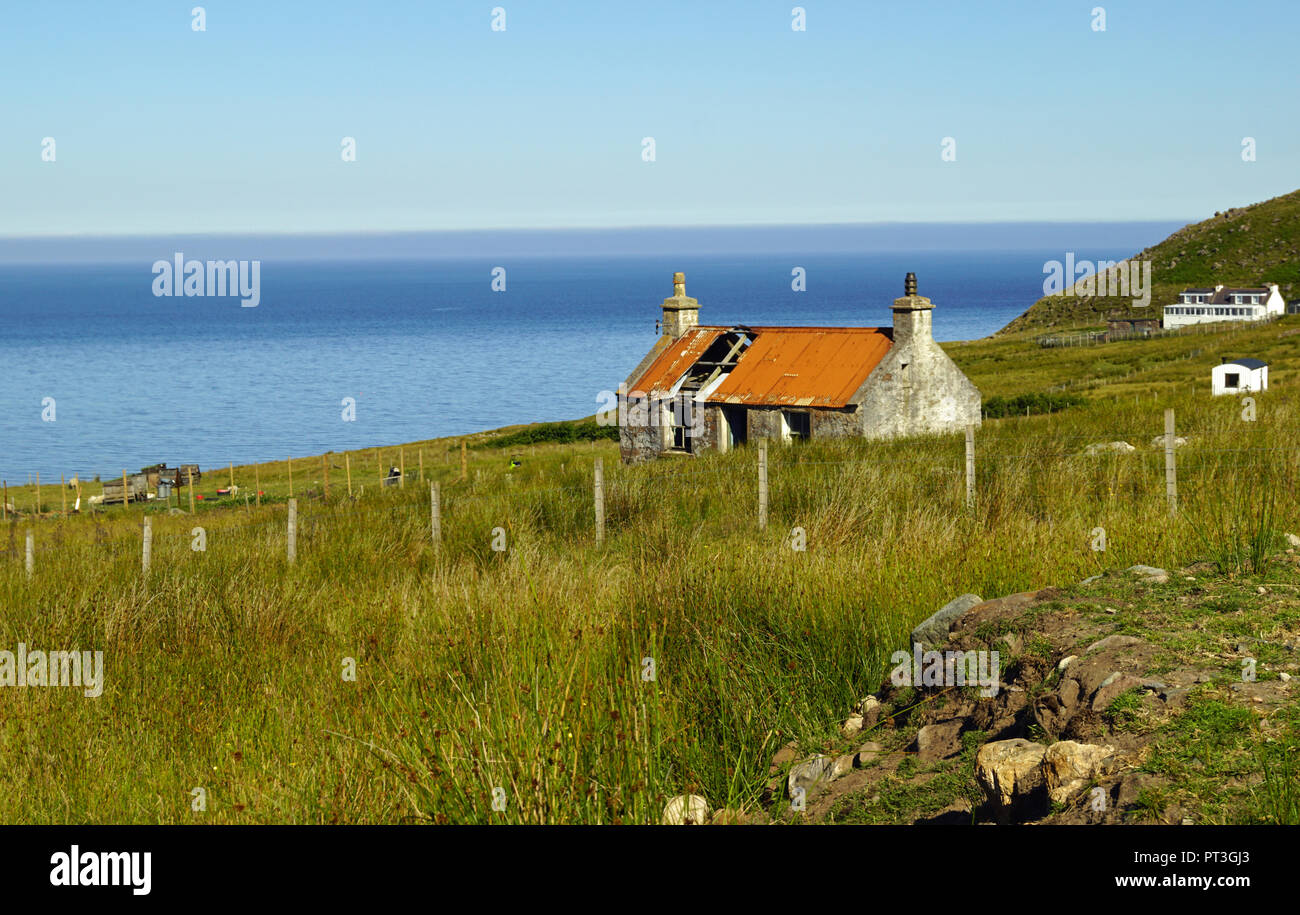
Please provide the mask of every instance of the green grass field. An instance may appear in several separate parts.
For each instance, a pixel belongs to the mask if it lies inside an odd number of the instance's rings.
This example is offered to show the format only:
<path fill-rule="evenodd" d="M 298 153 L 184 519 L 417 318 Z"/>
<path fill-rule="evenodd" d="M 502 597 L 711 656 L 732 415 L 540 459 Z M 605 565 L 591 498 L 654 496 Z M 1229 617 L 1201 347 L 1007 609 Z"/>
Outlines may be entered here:
<path fill-rule="evenodd" d="M 23 514 L 2 529 L 0 648 L 103 650 L 107 682 L 98 699 L 65 688 L 0 689 L 0 818 L 6 822 L 291 823 L 417 822 L 654 823 L 671 795 L 701 792 L 714 807 L 751 805 L 761 792 L 773 751 L 792 739 L 811 747 L 835 732 L 844 712 L 879 685 L 912 626 L 963 591 L 990 596 L 1074 581 L 1107 567 L 1243 562 L 1242 538 L 1300 529 L 1300 403 L 1294 381 L 1300 327 L 1289 319 L 1243 332 L 1046 351 L 1017 336 L 948 347 L 986 397 L 1041 392 L 1063 384 L 1088 402 L 1056 413 L 987 421 L 977 436 L 977 504 L 968 512 L 960 437 L 887 443 L 811 442 L 770 451 L 770 526 L 756 526 L 756 450 L 624 469 L 611 440 L 491 448 L 473 436 L 462 481 L 458 439 L 349 453 L 353 495 L 348 497 L 344 454 L 329 454 L 329 498 L 320 456 L 294 460 L 293 487 L 298 506 L 297 563 L 286 562 L 287 464 L 234 467 L 239 497 L 215 499 L 230 471 L 205 467 L 195 514 L 182 498 L 59 517 L 60 487 L 43 486 L 39 519 L 33 487 L 9 486 L 9 499 Z M 1257 396 L 1257 421 L 1245 422 L 1238 399 L 1208 397 L 1209 368 L 1223 355 L 1256 355 L 1271 361 L 1271 391 Z M 1178 415 L 1180 517 L 1169 519 L 1162 449 L 1152 446 L 1168 406 Z M 592 477 L 595 457 L 605 462 L 606 541 L 594 544 Z M 431 542 L 428 481 L 441 484 L 443 541 Z M 153 534 L 152 570 L 141 575 L 141 516 L 149 512 Z M 1089 442 L 1130 441 L 1134 454 L 1084 455 Z M 381 489 L 380 469 L 404 460 L 407 485 Z M 24 535 L 33 531 L 35 574 L 24 572 Z M 1089 548 L 1095 527 L 1107 530 L 1106 553 Z M 807 551 L 792 549 L 792 529 L 805 530 Z M 207 549 L 194 550 L 195 528 L 203 528 Z"/>

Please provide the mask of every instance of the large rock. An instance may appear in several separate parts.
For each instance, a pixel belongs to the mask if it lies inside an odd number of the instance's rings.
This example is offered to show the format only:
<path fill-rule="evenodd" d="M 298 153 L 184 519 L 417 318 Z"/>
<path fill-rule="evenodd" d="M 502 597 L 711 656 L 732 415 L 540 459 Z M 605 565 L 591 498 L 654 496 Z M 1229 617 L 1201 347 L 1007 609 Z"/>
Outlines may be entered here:
<path fill-rule="evenodd" d="M 1121 778 L 1115 793 L 1115 802 L 1118 807 L 1123 808 L 1133 807 L 1137 804 L 1143 791 L 1155 790 L 1167 783 L 1165 779 L 1155 775 L 1137 772 L 1132 772 Z"/>
<path fill-rule="evenodd" d="M 1085 650 L 1085 654 L 1090 654 L 1097 651 L 1129 647 L 1141 643 L 1142 639 L 1134 636 L 1119 634 L 1112 634 L 1089 645 Z"/>
<path fill-rule="evenodd" d="M 856 767 L 863 767 L 869 764 L 880 756 L 884 752 L 882 747 L 878 742 L 870 741 L 861 745 L 855 755 L 854 759 Z"/>
<path fill-rule="evenodd" d="M 1028 805 L 1044 786 L 1043 761 L 1046 751 L 1042 745 L 1020 738 L 991 742 L 980 748 L 976 760 L 976 777 L 1000 820 L 1005 820 L 1017 809 Z"/>
<path fill-rule="evenodd" d="M 677 796 L 669 800 L 664 809 L 661 821 L 663 825 L 700 825 L 708 822 L 709 808 L 707 801 L 704 797 L 696 795 Z"/>
<path fill-rule="evenodd" d="M 974 594 L 964 594 L 951 601 L 915 628 L 911 634 L 911 644 L 921 644 L 929 649 L 944 643 L 954 622 L 973 607 L 983 602 L 982 598 Z"/>
<path fill-rule="evenodd" d="M 1067 803 L 1086 788 L 1089 784 L 1105 771 L 1114 754 L 1114 747 L 1084 744 L 1073 741 L 1060 741 L 1048 747 L 1043 757 L 1043 772 L 1048 794 L 1052 801 L 1063 804 Z"/>
<path fill-rule="evenodd" d="M 872 728 L 878 723 L 883 707 L 879 699 L 872 694 L 860 700 L 859 713 L 862 719 L 862 730 L 868 730 Z"/>
<path fill-rule="evenodd" d="M 1093 696 L 1091 707 L 1093 711 L 1104 712 L 1118 696 L 1131 689 L 1141 688 L 1143 684 L 1141 679 L 1135 676 L 1116 672 L 1107 677 L 1101 684 Z"/>
<path fill-rule="evenodd" d="M 997 625 L 1020 617 L 1030 608 L 1043 601 L 1056 599 L 1061 593 L 1052 587 L 1039 590 L 1016 593 L 984 601 L 955 620 L 950 628 L 950 633 L 961 635 L 968 635 L 985 623 Z"/>
<path fill-rule="evenodd" d="M 1088 455 L 1092 456 L 1107 453 L 1129 453 L 1137 450 L 1132 444 L 1122 441 L 1113 441 L 1105 443 L 1097 443 L 1088 445 L 1084 452 Z"/>
<path fill-rule="evenodd" d="M 834 760 L 824 755 L 818 755 L 797 764 L 792 768 L 787 778 L 787 789 L 789 796 L 793 798 L 797 789 L 802 788 L 806 795 L 810 795 L 814 789 L 834 778 Z"/>
<path fill-rule="evenodd" d="M 1167 582 L 1169 579 L 1169 574 L 1166 569 L 1144 565 L 1134 565 L 1124 570 L 1126 574 L 1135 576 L 1146 582 L 1160 584 Z"/>
<path fill-rule="evenodd" d="M 964 723 L 963 719 L 951 719 L 937 723 L 925 725 L 919 729 L 914 744 L 920 763 L 931 763 L 957 755 L 961 750 L 960 734 Z"/>

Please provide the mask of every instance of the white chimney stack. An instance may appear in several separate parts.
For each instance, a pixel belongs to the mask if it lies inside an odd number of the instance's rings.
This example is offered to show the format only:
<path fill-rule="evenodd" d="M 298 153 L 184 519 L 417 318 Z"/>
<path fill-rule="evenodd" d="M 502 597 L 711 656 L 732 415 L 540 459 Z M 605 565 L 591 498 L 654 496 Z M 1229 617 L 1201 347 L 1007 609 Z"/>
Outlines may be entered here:
<path fill-rule="evenodd" d="M 674 295 L 663 300 L 662 332 L 674 339 L 680 338 L 685 332 L 698 325 L 699 305 L 696 299 L 686 296 L 685 291 L 685 278 L 683 272 L 674 272 L 673 277 Z"/>
<path fill-rule="evenodd" d="M 932 314 L 933 306 L 929 299 L 916 294 L 916 278 L 914 273 L 908 273 L 905 282 L 905 296 L 894 300 L 893 309 L 894 322 L 893 331 L 893 346 L 908 346 L 918 342 L 932 342 Z"/>

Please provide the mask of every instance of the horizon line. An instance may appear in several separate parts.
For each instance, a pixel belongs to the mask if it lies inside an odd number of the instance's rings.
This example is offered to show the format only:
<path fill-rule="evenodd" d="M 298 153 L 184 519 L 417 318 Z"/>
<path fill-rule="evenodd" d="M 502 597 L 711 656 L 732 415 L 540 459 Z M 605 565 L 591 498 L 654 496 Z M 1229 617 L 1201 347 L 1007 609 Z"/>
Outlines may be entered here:
<path fill-rule="evenodd" d="M 503 232 L 558 233 L 601 231 L 703 230 L 736 229 L 864 228 L 945 226 L 1134 225 L 1183 221 L 1187 217 L 1152 217 L 1141 219 L 1033 219 L 1013 220 L 1001 219 L 905 220 L 802 222 L 670 223 L 558 226 L 535 225 L 464 228 L 414 228 L 338 230 L 285 230 L 281 229 L 219 230 L 155 230 L 134 232 L 71 232 L 32 234 L 16 234 L 0 233 L 0 242 L 14 241 L 31 242 L 73 240 L 123 240 L 162 237 L 204 237 L 335 238 L 457 234 L 481 234 Z M 1187 219 L 1187 225 L 1197 220 Z"/>

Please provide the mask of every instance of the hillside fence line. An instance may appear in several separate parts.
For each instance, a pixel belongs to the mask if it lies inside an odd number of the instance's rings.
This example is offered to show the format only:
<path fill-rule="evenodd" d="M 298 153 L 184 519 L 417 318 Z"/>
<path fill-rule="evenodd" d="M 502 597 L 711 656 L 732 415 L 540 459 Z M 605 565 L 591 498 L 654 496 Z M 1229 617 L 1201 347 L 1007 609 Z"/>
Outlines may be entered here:
<path fill-rule="evenodd" d="M 308 506 L 320 504 L 325 508 L 299 517 L 299 497 L 288 498 L 282 522 L 263 518 L 240 520 L 238 505 L 216 505 L 199 512 L 192 500 L 190 513 L 169 507 L 168 516 L 181 515 L 196 519 L 222 512 L 211 532 L 215 536 L 232 529 L 282 525 L 284 557 L 290 566 L 298 560 L 299 535 L 305 533 L 309 541 L 322 522 L 356 520 L 356 508 L 370 517 L 384 513 L 402 513 L 408 521 L 419 504 L 411 500 L 371 509 L 358 494 L 343 501 L 328 503 L 324 488 L 302 494 Z M 63 548 L 66 536 L 58 518 L 39 519 L 53 535 L 36 542 L 37 527 L 10 519 L 8 538 L 11 546 L 0 553 L 11 560 L 20 554 L 29 579 L 39 573 L 38 556 Z M 964 509 L 972 512 L 977 506 L 981 482 L 976 429 L 972 426 L 965 429 L 963 460 L 954 465 L 929 467 L 928 473 L 950 475 L 964 494 Z M 1174 409 L 1168 408 L 1156 439 L 1163 456 L 1164 495 L 1170 519 L 1179 516 L 1179 443 Z M 599 548 L 606 542 L 607 495 L 624 474 L 636 474 L 639 468 L 622 468 L 611 480 L 606 477 L 603 457 L 595 456 L 591 464 L 590 487 L 582 497 L 590 498 L 592 542 Z M 140 558 L 140 574 L 147 579 L 155 553 L 154 515 L 146 513 L 141 519 L 139 540 L 107 539 L 102 528 L 96 528 L 95 546 L 111 556 L 134 551 Z M 757 443 L 753 479 L 754 530 L 765 531 L 769 525 L 769 495 L 773 466 L 767 441 Z M 1051 436 L 1049 442 L 1073 449 L 1084 448 L 1080 456 L 1101 458 L 1127 453 L 1122 436 L 1111 442 L 1101 442 L 1096 435 Z M 443 481 L 413 481 L 420 486 L 427 482 L 428 540 L 435 548 L 443 543 L 444 521 Z M 891 463 L 916 467 L 916 458 L 871 458 L 848 460 L 809 461 L 797 459 L 775 462 L 777 483 L 784 467 L 842 466 Z M 705 467 L 687 471 L 653 472 L 652 479 L 690 480 L 690 487 L 699 491 L 698 478 L 728 474 L 735 476 L 735 467 Z M 1293 449 L 1243 447 L 1192 449 L 1194 455 L 1240 455 L 1253 452 L 1284 452 L 1300 457 Z M 1032 464 L 1041 468 L 1043 455 L 1021 455 L 997 449 L 995 462 L 998 466 Z M 554 493 L 579 494 L 579 489 L 572 484 L 560 486 L 528 486 L 522 494 L 532 499 Z M 24 546 L 19 550 L 13 537 L 20 526 L 24 532 Z M 457 501 L 475 497 L 469 492 L 457 494 Z M 462 465 L 462 476 L 451 483 L 469 482 Z M 986 474 L 982 481 L 986 485 L 997 483 Z M 251 497 L 244 507 L 251 513 Z M 1148 450 L 1143 457 L 1157 456 Z"/>
<path fill-rule="evenodd" d="M 1067 334 L 1046 334 L 1035 338 L 1035 344 L 1045 348 L 1059 348 L 1101 345 L 1112 342 L 1174 336 L 1236 334 L 1272 323 L 1282 316 L 1270 315 L 1256 320 L 1205 322 L 1173 328 L 1168 328 L 1115 331 L 1084 331 Z"/>

